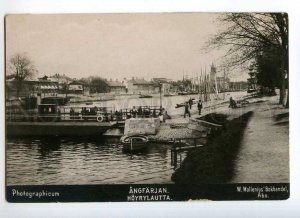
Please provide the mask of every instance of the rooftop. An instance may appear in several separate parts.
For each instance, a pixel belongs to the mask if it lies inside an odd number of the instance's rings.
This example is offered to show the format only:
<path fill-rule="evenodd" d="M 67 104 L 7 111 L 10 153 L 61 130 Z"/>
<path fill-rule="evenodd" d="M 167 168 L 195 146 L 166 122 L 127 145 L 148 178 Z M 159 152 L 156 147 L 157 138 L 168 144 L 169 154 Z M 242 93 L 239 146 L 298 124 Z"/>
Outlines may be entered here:
<path fill-rule="evenodd" d="M 104 81 L 109 85 L 107 86 L 114 87 L 125 87 L 125 86 L 122 82 L 116 81 Z"/>

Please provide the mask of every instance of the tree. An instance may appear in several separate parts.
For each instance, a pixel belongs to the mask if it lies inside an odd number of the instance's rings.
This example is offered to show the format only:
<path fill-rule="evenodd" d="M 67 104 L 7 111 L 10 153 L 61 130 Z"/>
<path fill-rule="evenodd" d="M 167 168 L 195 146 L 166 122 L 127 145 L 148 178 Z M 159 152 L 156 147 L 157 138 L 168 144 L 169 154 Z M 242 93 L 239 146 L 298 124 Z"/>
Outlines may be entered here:
<path fill-rule="evenodd" d="M 269 89 L 274 95 L 275 91 L 275 87 L 279 87 L 281 83 L 281 80 L 279 76 L 280 75 L 281 59 L 279 54 L 278 54 L 276 49 L 268 48 L 264 48 L 263 52 L 256 57 L 257 83 L 263 87 L 265 87 Z"/>
<path fill-rule="evenodd" d="M 65 94 L 66 98 L 68 95 L 68 84 L 65 82 L 60 85 L 62 95 L 63 94 Z"/>
<path fill-rule="evenodd" d="M 256 59 L 257 56 L 263 53 L 265 48 L 272 48 L 278 56 L 280 60 L 280 70 L 275 72 L 280 79 L 280 83 L 279 87 L 280 91 L 280 98 L 279 103 L 283 105 L 286 93 L 286 78 L 288 78 L 288 15 L 284 13 L 227 13 L 220 16 L 219 20 L 223 25 L 226 28 L 214 36 L 209 42 L 209 48 L 223 48 L 227 49 L 226 56 L 229 66 L 234 66 L 243 64 Z M 286 105 L 288 106 L 288 101 Z"/>
<path fill-rule="evenodd" d="M 28 57 L 24 54 L 17 54 L 13 56 L 12 56 L 9 61 L 9 72 L 8 78 L 14 79 L 16 82 L 17 97 L 22 89 L 22 85 L 24 81 L 24 80 L 32 78 L 33 76 L 37 71 L 34 66 L 32 62 L 29 57 Z"/>
<path fill-rule="evenodd" d="M 109 87 L 106 81 L 103 79 L 99 77 L 95 77 L 91 79 L 90 86 L 90 92 L 93 93 L 105 93 L 109 92 Z"/>

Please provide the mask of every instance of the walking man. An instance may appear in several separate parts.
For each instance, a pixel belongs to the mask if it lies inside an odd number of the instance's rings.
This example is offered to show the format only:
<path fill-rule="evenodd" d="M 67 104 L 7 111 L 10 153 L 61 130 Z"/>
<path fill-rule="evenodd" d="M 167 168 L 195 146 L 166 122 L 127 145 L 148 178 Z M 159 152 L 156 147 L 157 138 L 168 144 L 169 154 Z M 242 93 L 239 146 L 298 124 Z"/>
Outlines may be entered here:
<path fill-rule="evenodd" d="M 188 102 L 190 107 L 191 110 L 192 108 L 193 101 L 191 97 Z"/>
<path fill-rule="evenodd" d="M 200 115 L 201 115 L 201 111 L 203 106 L 202 103 L 201 99 L 200 99 L 197 105 L 198 110 L 199 114 Z"/>
<path fill-rule="evenodd" d="M 184 116 L 185 119 L 187 113 L 188 114 L 190 118 L 191 116 L 189 109 L 189 105 L 188 102 L 185 102 L 185 105 Z"/>

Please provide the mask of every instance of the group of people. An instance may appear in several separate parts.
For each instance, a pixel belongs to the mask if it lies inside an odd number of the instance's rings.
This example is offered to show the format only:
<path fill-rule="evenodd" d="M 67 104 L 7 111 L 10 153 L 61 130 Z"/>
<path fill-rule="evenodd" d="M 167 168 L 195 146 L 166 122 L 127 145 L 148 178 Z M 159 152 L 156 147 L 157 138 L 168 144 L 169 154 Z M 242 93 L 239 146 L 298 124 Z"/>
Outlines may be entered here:
<path fill-rule="evenodd" d="M 185 102 L 184 109 L 184 118 L 185 118 L 187 114 L 190 118 L 191 117 L 191 113 L 190 111 L 192 108 L 193 103 L 193 99 L 191 97 L 189 100 Z M 231 97 L 230 96 L 229 103 L 229 107 L 232 108 L 236 108 L 238 107 L 236 101 Z M 201 111 L 203 107 L 203 103 L 201 99 L 200 98 L 197 104 L 198 114 L 201 115 Z"/>
<path fill-rule="evenodd" d="M 128 115 L 127 113 L 127 119 L 132 117 L 135 118 L 147 118 L 152 117 L 157 118 L 157 117 L 159 118 L 161 122 L 165 122 L 166 119 L 171 119 L 167 112 L 164 108 L 158 109 L 155 108 L 151 110 L 150 107 L 147 106 L 143 108 L 141 107 L 136 108 L 134 105 L 132 111 L 131 109 Z"/>
<path fill-rule="evenodd" d="M 145 118 L 154 117 L 159 118 L 163 123 L 166 119 L 170 119 L 170 117 L 167 112 L 164 108 L 158 109 L 160 108 L 155 108 L 151 109 L 149 106 L 143 107 L 137 107 L 133 106 L 133 108 L 128 111 L 129 110 L 123 111 L 125 110 L 114 110 L 116 111 L 110 113 L 105 110 L 105 108 L 99 108 L 95 106 L 96 107 L 82 107 L 79 111 L 75 111 L 75 108 L 70 107 L 70 119 L 82 119 L 84 120 L 93 119 L 96 117 L 101 116 L 103 117 L 103 121 L 110 121 L 115 120 L 120 121 L 125 119 L 134 118 Z"/>
<path fill-rule="evenodd" d="M 79 111 L 75 111 L 75 109 L 71 107 L 70 110 L 70 119 L 79 119 L 88 120 L 89 118 L 90 117 L 97 116 L 100 112 L 104 113 L 106 111 L 100 111 L 100 108 L 96 107 L 89 108 L 85 107 L 82 107 Z"/>
<path fill-rule="evenodd" d="M 151 111 L 150 107 L 146 107 L 142 108 L 141 106 L 137 108 L 134 105 L 133 107 L 130 111 L 128 115 L 127 113 L 127 118 L 129 118 L 134 117 L 132 118 L 141 117 L 145 117 L 156 116 L 156 112 L 155 108 L 151 113 Z"/>
<path fill-rule="evenodd" d="M 190 118 L 191 116 L 190 110 L 192 109 L 193 102 L 193 100 L 191 97 L 186 103 L 185 101 L 184 110 L 184 118 L 185 118 L 187 114 Z M 203 103 L 201 99 L 200 98 L 197 104 L 198 114 L 201 115 L 201 112 L 203 107 Z"/>

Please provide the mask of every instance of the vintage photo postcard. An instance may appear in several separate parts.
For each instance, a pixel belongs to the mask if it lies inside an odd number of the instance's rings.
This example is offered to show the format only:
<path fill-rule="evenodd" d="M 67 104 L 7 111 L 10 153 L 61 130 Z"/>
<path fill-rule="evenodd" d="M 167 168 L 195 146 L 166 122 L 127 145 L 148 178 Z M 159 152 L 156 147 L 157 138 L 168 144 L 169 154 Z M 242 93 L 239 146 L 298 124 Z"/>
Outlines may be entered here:
<path fill-rule="evenodd" d="M 289 68 L 288 13 L 262 13 L 132 13 L 90 14 L 13 14 L 5 16 L 5 90 L 6 198 L 8 202 L 124 202 L 147 201 L 228 200 L 283 200 L 289 198 Z"/>

